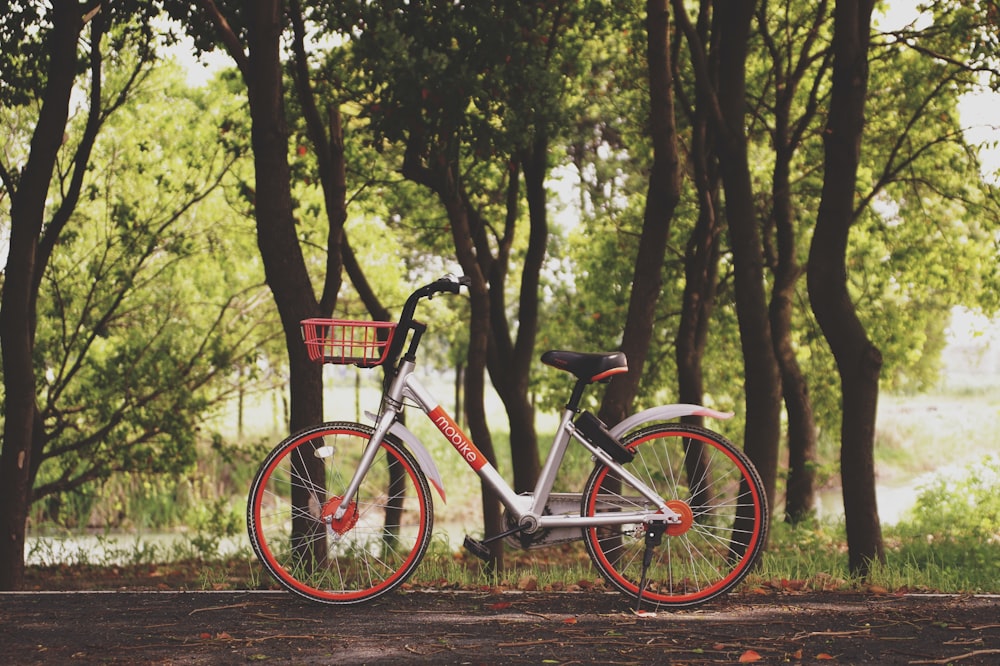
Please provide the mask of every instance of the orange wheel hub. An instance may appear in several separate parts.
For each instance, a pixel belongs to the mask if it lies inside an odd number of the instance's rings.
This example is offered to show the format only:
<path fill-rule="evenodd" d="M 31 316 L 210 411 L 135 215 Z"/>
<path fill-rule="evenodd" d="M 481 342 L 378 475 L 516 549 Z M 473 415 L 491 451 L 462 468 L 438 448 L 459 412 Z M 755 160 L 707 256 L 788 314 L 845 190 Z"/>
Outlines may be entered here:
<path fill-rule="evenodd" d="M 680 536 L 687 532 L 691 527 L 694 521 L 693 512 L 687 503 L 681 500 L 673 499 L 666 502 L 667 506 L 681 517 L 681 523 L 667 524 L 665 533 L 669 536 Z"/>
<path fill-rule="evenodd" d="M 338 520 L 333 517 L 343 502 L 343 498 L 338 496 L 330 499 L 325 505 L 321 515 L 322 521 L 327 524 L 330 529 L 340 534 L 344 534 L 355 526 L 358 520 L 357 505 L 355 501 L 351 501 L 347 506 L 347 510 L 343 516 Z"/>

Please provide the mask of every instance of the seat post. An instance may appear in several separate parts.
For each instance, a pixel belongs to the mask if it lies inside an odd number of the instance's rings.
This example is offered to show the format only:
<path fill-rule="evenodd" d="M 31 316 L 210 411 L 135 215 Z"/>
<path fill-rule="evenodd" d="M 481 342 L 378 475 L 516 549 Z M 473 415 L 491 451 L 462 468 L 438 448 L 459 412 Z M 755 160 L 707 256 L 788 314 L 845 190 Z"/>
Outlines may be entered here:
<path fill-rule="evenodd" d="M 574 386 L 571 396 L 566 406 L 567 409 L 571 410 L 575 413 L 579 413 L 579 405 L 584 391 L 590 382 L 583 379 L 579 379 Z"/>

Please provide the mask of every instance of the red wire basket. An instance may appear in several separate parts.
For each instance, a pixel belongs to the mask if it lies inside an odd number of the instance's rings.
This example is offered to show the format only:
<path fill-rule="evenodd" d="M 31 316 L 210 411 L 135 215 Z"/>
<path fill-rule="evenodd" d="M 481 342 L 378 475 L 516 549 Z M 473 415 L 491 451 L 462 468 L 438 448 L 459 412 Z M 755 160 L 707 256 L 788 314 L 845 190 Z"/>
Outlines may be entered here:
<path fill-rule="evenodd" d="M 301 323 L 302 334 L 310 359 L 316 362 L 338 364 L 352 364 L 361 367 L 374 367 L 384 363 L 396 326 L 396 322 L 355 321 L 354 320 L 318 319 L 305 319 Z"/>

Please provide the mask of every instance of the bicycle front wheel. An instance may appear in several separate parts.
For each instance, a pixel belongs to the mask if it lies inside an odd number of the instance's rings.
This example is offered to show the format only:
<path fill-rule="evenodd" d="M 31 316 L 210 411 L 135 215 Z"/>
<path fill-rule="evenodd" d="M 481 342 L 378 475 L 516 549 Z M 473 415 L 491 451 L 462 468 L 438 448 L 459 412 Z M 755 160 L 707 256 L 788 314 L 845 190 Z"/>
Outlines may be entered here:
<path fill-rule="evenodd" d="M 636 454 L 628 469 L 662 497 L 670 508 L 682 517 L 682 524 L 669 526 L 649 565 L 641 602 L 656 607 L 684 607 L 703 603 L 729 591 L 749 573 L 767 541 L 768 511 L 764 490 L 759 475 L 745 454 L 716 432 L 686 424 L 657 424 L 627 435 L 622 444 Z M 610 583 L 627 595 L 639 599 L 645 545 L 646 526 L 640 522 L 629 525 L 604 526 L 584 529 L 584 541 L 593 562 Z M 655 511 L 657 507 L 626 484 L 609 468 L 599 463 L 589 478 L 583 494 L 582 515 L 595 516 L 603 512 Z"/>
<path fill-rule="evenodd" d="M 426 552 L 432 531 L 433 505 L 426 477 L 410 453 L 393 438 L 385 438 L 355 497 L 347 498 L 343 496 L 374 431 L 370 427 L 355 423 L 328 423 L 308 429 L 283 440 L 264 460 L 251 486 L 247 517 L 249 537 L 254 551 L 269 573 L 285 588 L 308 599 L 329 604 L 351 604 L 365 602 L 393 590 L 406 580 Z M 346 502 L 347 510 L 342 518 L 334 519 L 335 511 Z"/>

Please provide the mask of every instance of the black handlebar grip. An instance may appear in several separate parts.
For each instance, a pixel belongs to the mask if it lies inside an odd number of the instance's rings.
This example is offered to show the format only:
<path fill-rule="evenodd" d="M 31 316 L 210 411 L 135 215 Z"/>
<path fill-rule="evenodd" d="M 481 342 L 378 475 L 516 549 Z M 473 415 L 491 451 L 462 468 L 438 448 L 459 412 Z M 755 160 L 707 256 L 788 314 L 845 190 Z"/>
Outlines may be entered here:
<path fill-rule="evenodd" d="M 432 292 L 436 293 L 445 292 L 454 294 L 458 294 L 463 285 L 467 287 L 471 285 L 471 279 L 467 276 L 456 276 L 450 275 L 437 280 L 432 286 Z"/>

